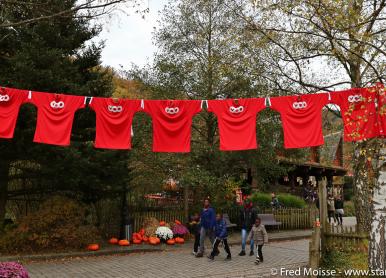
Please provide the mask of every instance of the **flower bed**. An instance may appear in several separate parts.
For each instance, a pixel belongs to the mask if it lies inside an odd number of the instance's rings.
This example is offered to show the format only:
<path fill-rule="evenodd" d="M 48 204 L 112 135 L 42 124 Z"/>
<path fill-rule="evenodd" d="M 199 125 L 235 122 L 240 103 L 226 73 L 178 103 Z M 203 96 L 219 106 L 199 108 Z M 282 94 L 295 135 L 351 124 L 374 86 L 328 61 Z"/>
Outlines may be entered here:
<path fill-rule="evenodd" d="M 21 264 L 14 262 L 0 262 L 0 277 L 3 278 L 29 278 L 28 272 L 27 271 Z"/>

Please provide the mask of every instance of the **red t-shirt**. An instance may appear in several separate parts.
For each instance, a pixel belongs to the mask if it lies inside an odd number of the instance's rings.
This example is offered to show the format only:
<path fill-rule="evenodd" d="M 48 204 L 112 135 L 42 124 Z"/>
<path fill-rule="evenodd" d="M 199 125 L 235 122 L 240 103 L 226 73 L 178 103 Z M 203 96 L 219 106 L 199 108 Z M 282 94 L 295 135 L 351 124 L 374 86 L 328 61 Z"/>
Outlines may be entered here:
<path fill-rule="evenodd" d="M 349 142 L 372 138 L 377 136 L 379 133 L 378 124 L 376 120 L 376 111 L 375 102 L 376 94 L 365 88 L 353 88 L 348 90 L 331 93 L 331 102 L 339 106 L 344 125 L 344 140 Z"/>
<path fill-rule="evenodd" d="M 34 142 L 41 143 L 64 146 L 70 145 L 70 139 L 74 115 L 77 110 L 85 107 L 85 96 L 77 96 L 58 94 L 48 93 L 32 92 L 32 97 L 31 101 L 38 109 L 36 130 L 35 131 Z"/>
<path fill-rule="evenodd" d="M 285 148 L 300 148 L 324 145 L 324 140 L 322 130 L 322 109 L 329 101 L 328 94 L 324 93 L 322 94 L 308 94 L 297 96 L 274 97 L 270 99 L 271 103 L 270 108 L 280 113 L 281 117 L 284 134 L 284 144 Z"/>
<path fill-rule="evenodd" d="M 385 137 L 386 135 L 386 88 L 380 86 L 380 87 L 376 89 L 378 101 L 378 110 L 377 116 L 378 114 L 378 120 L 379 134 L 381 137 Z"/>
<path fill-rule="evenodd" d="M 241 150 L 256 149 L 258 146 L 256 138 L 256 124 L 257 114 L 266 107 L 265 104 L 265 99 L 261 98 L 252 98 L 250 99 L 239 99 L 237 102 L 231 99 L 221 100 L 208 100 L 208 111 L 213 113 L 217 116 L 220 140 L 220 150 L 228 151 L 237 150 Z"/>
<path fill-rule="evenodd" d="M 6 138 L 8 139 L 13 138 L 15 128 L 20 108 L 21 105 L 27 101 L 28 95 L 28 91 L 21 90 L 8 88 L 2 88 L 0 91 L 0 138 Z"/>
<path fill-rule="evenodd" d="M 197 100 L 148 100 L 144 102 L 144 111 L 152 117 L 153 129 L 153 152 L 190 152 L 191 129 L 193 116 L 201 111 L 201 101 Z"/>
<path fill-rule="evenodd" d="M 94 146 L 97 148 L 114 149 L 131 149 L 131 131 L 132 121 L 135 113 L 141 109 L 140 104 L 141 100 L 130 100 L 120 99 L 116 102 L 110 98 L 104 98 L 94 97 L 89 105 L 96 113 L 96 137 Z"/>

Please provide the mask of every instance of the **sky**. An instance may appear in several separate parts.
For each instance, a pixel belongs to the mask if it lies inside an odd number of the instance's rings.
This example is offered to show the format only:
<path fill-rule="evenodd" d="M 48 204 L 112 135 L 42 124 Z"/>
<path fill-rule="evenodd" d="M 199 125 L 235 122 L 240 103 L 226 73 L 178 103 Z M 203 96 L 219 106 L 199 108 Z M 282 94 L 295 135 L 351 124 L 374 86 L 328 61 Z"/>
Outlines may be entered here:
<path fill-rule="evenodd" d="M 125 70 L 129 69 L 133 63 L 141 67 L 147 63 L 152 61 L 152 57 L 156 49 L 152 42 L 152 36 L 153 28 L 156 27 L 159 16 L 159 12 L 167 2 L 167 0 L 144 0 L 144 7 L 149 7 L 149 12 L 145 14 L 145 18 L 138 14 L 129 8 L 125 8 L 123 12 L 117 12 L 112 18 L 103 20 L 103 30 L 99 36 L 93 41 L 105 41 L 105 47 L 102 53 L 102 61 L 103 65 L 110 66 L 118 70 L 124 69 Z"/>

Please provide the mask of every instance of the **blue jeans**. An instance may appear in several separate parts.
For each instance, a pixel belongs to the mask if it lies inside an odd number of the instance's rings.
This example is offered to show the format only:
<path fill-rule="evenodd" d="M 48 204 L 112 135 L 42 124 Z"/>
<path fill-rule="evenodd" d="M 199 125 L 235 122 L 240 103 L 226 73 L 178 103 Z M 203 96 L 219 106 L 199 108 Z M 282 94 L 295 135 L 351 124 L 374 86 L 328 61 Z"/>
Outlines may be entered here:
<path fill-rule="evenodd" d="M 209 229 L 205 229 L 204 227 L 201 227 L 200 232 L 200 240 L 199 253 L 204 253 L 205 248 L 204 243 L 205 245 L 205 240 L 206 236 L 208 236 L 212 244 L 214 243 L 214 239 L 215 237 L 213 228 Z"/>
<path fill-rule="evenodd" d="M 241 232 L 242 246 L 242 250 L 245 251 L 246 244 L 247 238 L 247 236 L 248 234 L 246 229 L 242 229 Z M 250 250 L 253 251 L 254 249 L 254 241 L 252 238 L 250 241 Z"/>

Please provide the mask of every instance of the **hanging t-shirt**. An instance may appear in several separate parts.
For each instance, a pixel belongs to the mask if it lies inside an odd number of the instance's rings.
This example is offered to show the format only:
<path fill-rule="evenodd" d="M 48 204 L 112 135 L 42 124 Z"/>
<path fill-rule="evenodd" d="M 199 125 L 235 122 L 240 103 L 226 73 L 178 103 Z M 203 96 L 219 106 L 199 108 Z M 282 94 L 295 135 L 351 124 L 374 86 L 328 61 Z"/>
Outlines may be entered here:
<path fill-rule="evenodd" d="M 375 92 L 371 92 L 365 88 L 353 88 L 348 90 L 331 93 L 331 102 L 339 106 L 344 126 L 344 140 L 349 142 L 362 140 L 376 137 L 379 133 L 378 124 L 376 120 L 376 113 L 375 100 L 376 96 Z"/>
<path fill-rule="evenodd" d="M 379 129 L 379 136 L 384 137 L 386 137 L 386 88 L 382 86 L 377 87 L 375 90 L 377 94 L 378 105 L 377 114 L 377 121 Z"/>
<path fill-rule="evenodd" d="M 70 139 L 74 117 L 74 115 L 77 110 L 85 107 L 85 96 L 78 96 L 58 94 L 48 93 L 32 92 L 32 97 L 31 101 L 37 108 L 37 124 L 35 132 L 34 142 L 41 143 L 64 146 L 70 145 Z"/>
<path fill-rule="evenodd" d="M 265 99 L 261 98 L 252 98 L 250 99 L 240 99 L 236 101 L 231 99 L 221 100 L 208 100 L 208 111 L 213 113 L 217 116 L 220 140 L 220 150 L 228 151 L 237 150 L 241 150 L 256 149 L 258 146 L 256 136 L 256 124 L 257 114 L 266 107 L 265 104 Z"/>
<path fill-rule="evenodd" d="M 141 101 L 139 100 L 130 100 L 120 99 L 116 101 L 110 98 L 105 98 L 93 97 L 89 106 L 96 112 L 96 137 L 94 145 L 96 148 L 115 149 L 131 149 L 131 133 L 132 121 L 135 113 L 141 109 L 140 105 Z"/>
<path fill-rule="evenodd" d="M 322 131 L 322 109 L 329 101 L 328 94 L 324 93 L 322 94 L 308 94 L 296 96 L 275 97 L 270 99 L 271 104 L 270 108 L 280 113 L 281 117 L 284 134 L 284 144 L 285 148 L 300 148 L 317 146 L 325 144 Z"/>
<path fill-rule="evenodd" d="M 28 95 L 28 91 L 21 90 L 8 88 L 1 88 L 0 91 L 0 138 L 6 138 L 8 139 L 13 138 L 15 128 L 20 108 L 21 105 L 27 101 Z"/>
<path fill-rule="evenodd" d="M 144 102 L 144 111 L 152 117 L 153 131 L 153 152 L 190 152 L 191 129 L 193 116 L 201 111 L 201 101 L 197 100 L 148 100 Z"/>

